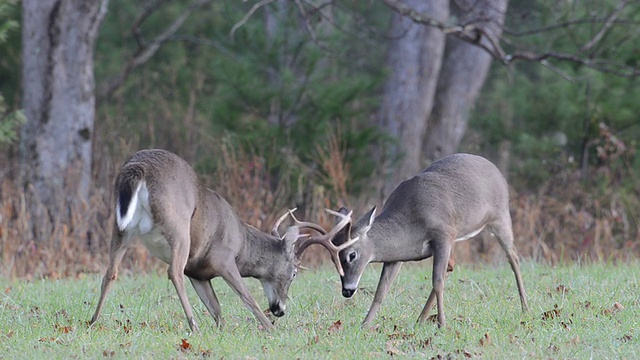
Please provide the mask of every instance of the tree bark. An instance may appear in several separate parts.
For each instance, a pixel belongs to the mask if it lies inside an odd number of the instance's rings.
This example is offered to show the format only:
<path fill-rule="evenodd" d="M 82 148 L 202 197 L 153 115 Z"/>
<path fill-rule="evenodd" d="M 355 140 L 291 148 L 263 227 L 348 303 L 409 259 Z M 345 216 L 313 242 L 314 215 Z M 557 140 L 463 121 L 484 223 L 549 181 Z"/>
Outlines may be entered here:
<path fill-rule="evenodd" d="M 433 110 L 428 122 L 426 138 L 423 144 L 423 155 L 428 162 L 433 161 L 457 151 L 467 128 L 469 114 L 485 81 L 492 59 L 491 55 L 480 47 L 462 40 L 452 35 L 447 35 L 443 65 L 440 72 Z M 486 33 L 492 34 L 494 39 L 498 39 L 502 32 L 508 0 L 457 0 L 451 2 L 451 14 L 459 19 L 461 26 L 472 22 Z M 482 36 L 479 41 L 485 42 L 487 47 L 491 46 L 486 37 Z"/>
<path fill-rule="evenodd" d="M 43 216 L 55 217 L 60 216 L 65 217 L 71 202 L 87 200 L 91 183 L 92 140 L 93 136 L 95 111 L 93 52 L 99 26 L 106 13 L 108 0 L 95 1 L 85 0 L 23 0 L 22 40 L 23 58 L 23 104 L 27 121 L 21 130 L 20 147 L 20 160 L 22 181 L 35 202 L 45 206 L 29 206 L 35 221 L 44 221 Z"/>
<path fill-rule="evenodd" d="M 417 24 L 403 16 L 395 14 L 392 19 L 390 34 L 391 40 L 389 44 L 387 58 L 387 67 L 390 73 L 384 88 L 382 104 L 378 119 L 379 125 L 382 131 L 398 140 L 386 154 L 378 154 L 383 169 L 387 169 L 388 173 L 380 174 L 384 182 L 381 197 L 386 198 L 399 182 L 415 174 L 422 166 L 422 144 L 427 125 L 427 120 L 432 109 L 436 86 L 445 48 L 445 34 L 438 28 Z M 445 21 L 449 15 L 449 6 L 448 1 L 407 0 L 405 4 L 419 12 L 429 13 L 436 20 Z"/>

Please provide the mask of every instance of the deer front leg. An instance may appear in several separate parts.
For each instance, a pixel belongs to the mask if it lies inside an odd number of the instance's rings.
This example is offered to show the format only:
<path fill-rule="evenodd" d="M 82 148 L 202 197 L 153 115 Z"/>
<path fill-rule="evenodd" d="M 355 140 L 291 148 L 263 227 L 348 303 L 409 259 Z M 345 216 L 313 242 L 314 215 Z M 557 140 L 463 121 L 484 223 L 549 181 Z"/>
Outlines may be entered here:
<path fill-rule="evenodd" d="M 259 321 L 265 329 L 271 331 L 275 330 L 275 327 L 264 314 L 246 286 L 239 272 L 233 256 L 229 257 L 225 257 L 224 261 L 219 258 L 222 270 L 220 274 L 227 283 L 240 297 L 244 304 L 254 315 Z"/>
<path fill-rule="evenodd" d="M 193 311 L 187 296 L 184 281 L 184 270 L 188 261 L 190 241 L 189 241 L 188 230 L 187 233 L 173 238 L 173 242 L 171 258 L 168 271 L 168 276 L 176 289 L 180 301 L 183 308 L 192 332 L 199 332 L 199 328 L 194 318 Z"/>
<path fill-rule="evenodd" d="M 384 263 L 380 278 L 377 287 L 372 304 L 361 326 L 366 326 L 372 321 L 380 307 L 381 303 L 385 298 L 391 285 L 397 276 L 402 266 L 402 262 L 391 262 L 387 263 Z"/>
<path fill-rule="evenodd" d="M 418 319 L 419 322 L 424 321 L 433 303 L 434 296 L 437 304 L 437 310 L 438 327 L 446 327 L 446 321 L 444 311 L 444 302 L 443 297 L 445 276 L 446 278 L 447 267 L 452 247 L 451 242 L 447 241 L 443 238 L 434 240 L 434 252 L 433 263 L 432 284 L 433 288 L 425 306 Z"/>
<path fill-rule="evenodd" d="M 111 244 L 109 265 L 102 281 L 100 297 L 95 312 L 89 324 L 93 324 L 98 320 L 107 295 L 113 283 L 113 281 L 117 279 L 118 271 L 118 267 L 127 249 L 126 241 L 123 243 L 122 235 L 118 234 L 118 229 L 113 229 L 114 233 Z"/>
<path fill-rule="evenodd" d="M 436 298 L 436 294 L 434 289 L 432 289 L 429 296 L 427 301 L 420 314 L 417 322 L 421 323 L 425 321 L 428 317 L 432 307 L 435 303 Z M 449 272 L 452 272 L 454 269 L 455 263 L 453 251 L 451 251 L 449 260 L 447 266 L 447 272 L 444 276 L 446 281 Z"/>
<path fill-rule="evenodd" d="M 221 310 L 219 302 L 212 287 L 211 281 L 205 280 L 199 280 L 189 277 L 189 278 L 195 290 L 199 297 L 206 307 L 207 309 L 214 319 L 218 327 L 221 327 L 223 324 L 221 316 Z"/>

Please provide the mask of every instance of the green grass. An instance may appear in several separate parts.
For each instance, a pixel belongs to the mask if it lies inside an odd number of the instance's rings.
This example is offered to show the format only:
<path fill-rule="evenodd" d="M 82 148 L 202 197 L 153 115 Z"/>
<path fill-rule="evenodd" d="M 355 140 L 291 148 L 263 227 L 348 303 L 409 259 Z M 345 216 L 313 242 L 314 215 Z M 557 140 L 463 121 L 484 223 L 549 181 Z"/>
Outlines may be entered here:
<path fill-rule="evenodd" d="M 0 280 L 0 358 L 57 359 L 80 358 L 157 358 L 272 359 L 375 358 L 398 357 L 515 359 L 519 358 L 632 359 L 640 358 L 640 263 L 619 265 L 605 264 L 573 265 L 554 267 L 525 263 L 522 268 L 531 311 L 525 315 L 521 311 L 514 278 L 507 264 L 499 267 L 458 265 L 447 281 L 445 292 L 445 307 L 448 327 L 439 331 L 434 323 L 415 324 L 430 289 L 430 266 L 405 265 L 376 318 L 372 328 L 363 329 L 359 326 L 369 307 L 378 278 L 380 266 L 370 266 L 362 280 L 360 291 L 351 299 L 342 299 L 338 275 L 330 268 L 301 273 L 291 287 L 286 316 L 276 320 L 276 331 L 272 333 L 261 331 L 251 313 L 242 306 L 240 300 L 223 281 L 216 279 L 214 285 L 221 303 L 225 327 L 218 330 L 191 288 L 189 294 L 202 334 L 191 335 L 174 289 L 165 275 L 123 276 L 117 281 L 108 297 L 102 317 L 94 326 L 87 326 L 99 296 L 100 275 L 89 275 L 74 279 L 23 281 Z M 247 279 L 253 294 L 265 309 L 266 302 L 258 281 Z M 190 349 L 179 349 L 183 339 L 190 345 Z"/>

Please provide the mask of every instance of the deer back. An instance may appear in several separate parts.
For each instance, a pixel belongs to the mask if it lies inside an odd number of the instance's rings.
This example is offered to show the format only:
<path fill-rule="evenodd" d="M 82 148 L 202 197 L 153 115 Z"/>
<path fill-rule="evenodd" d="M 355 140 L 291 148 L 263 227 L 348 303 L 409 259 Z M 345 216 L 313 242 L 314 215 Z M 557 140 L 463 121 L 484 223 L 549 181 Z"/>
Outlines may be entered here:
<path fill-rule="evenodd" d="M 454 154 L 435 162 L 414 177 L 403 182 L 394 190 L 387 200 L 380 215 L 376 220 L 382 222 L 388 218 L 391 222 L 402 223 L 409 229 L 416 228 L 420 230 L 435 228 L 449 232 L 456 237 L 471 233 L 477 230 L 480 224 L 485 224 L 503 214 L 504 209 L 508 209 L 509 197 L 507 182 L 494 164 L 482 157 L 468 154 Z"/>

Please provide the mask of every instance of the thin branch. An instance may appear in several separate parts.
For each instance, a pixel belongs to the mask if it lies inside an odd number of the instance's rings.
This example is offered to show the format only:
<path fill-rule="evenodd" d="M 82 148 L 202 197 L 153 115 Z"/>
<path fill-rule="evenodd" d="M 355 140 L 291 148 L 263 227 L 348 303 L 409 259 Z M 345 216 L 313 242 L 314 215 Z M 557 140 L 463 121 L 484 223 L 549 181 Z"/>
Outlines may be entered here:
<path fill-rule="evenodd" d="M 128 76 L 134 69 L 147 62 L 158 50 L 162 44 L 169 40 L 195 10 L 211 2 L 213 0 L 197 0 L 191 4 L 188 8 L 183 11 L 166 30 L 146 45 L 139 43 L 141 46 L 136 53 L 126 64 L 121 70 L 112 80 L 101 86 L 98 92 L 98 100 L 99 102 L 111 96 L 125 81 Z M 131 30 L 135 33 L 136 30 Z"/>
<path fill-rule="evenodd" d="M 262 7 L 267 5 L 274 1 L 272 0 L 261 0 L 261 1 L 255 4 L 245 15 L 240 21 L 235 24 L 234 25 L 230 31 L 230 35 L 231 39 L 233 39 L 236 31 L 245 24 L 254 13 Z"/>
<path fill-rule="evenodd" d="M 157 0 L 155 1 L 147 1 L 143 7 L 143 11 L 139 15 L 133 22 L 131 27 L 131 31 L 137 43 L 139 48 L 144 48 L 145 45 L 144 40 L 140 32 L 140 25 L 159 8 L 163 0 Z"/>
<path fill-rule="evenodd" d="M 508 35 L 514 37 L 523 37 L 538 34 L 555 30 L 569 28 L 573 26 L 579 25 L 590 24 L 605 23 L 607 19 L 599 18 L 581 18 L 554 24 L 548 26 L 531 29 L 517 32 L 505 26 L 503 32 Z M 640 25 L 640 23 L 638 22 L 627 20 L 618 20 L 611 22 L 615 25 Z"/>
<path fill-rule="evenodd" d="M 609 30 L 616 20 L 629 0 L 624 1 L 620 2 L 608 17 L 605 23 L 597 34 L 593 38 L 593 39 L 584 45 L 579 51 L 585 52 L 590 50 L 594 46 L 604 37 L 605 33 Z"/>
<path fill-rule="evenodd" d="M 533 51 L 523 51 L 517 50 L 511 54 L 507 54 L 499 43 L 505 39 L 495 37 L 473 24 L 449 26 L 425 13 L 418 12 L 397 0 L 382 0 L 385 4 L 400 15 L 407 17 L 416 23 L 438 28 L 446 34 L 451 34 L 467 42 L 483 49 L 495 59 L 506 65 L 519 61 L 541 62 L 545 66 L 549 66 L 548 60 L 552 59 L 576 63 L 595 70 L 612 74 L 623 77 L 633 77 L 640 76 L 640 68 L 625 65 L 617 62 L 604 59 L 591 59 L 572 54 L 553 52 L 538 53 Z M 615 23 L 621 9 L 629 0 L 624 0 L 608 18 L 600 32 L 590 42 L 585 45 L 587 49 L 599 42 L 611 25 Z M 490 46 L 481 41 L 482 37 L 489 42 Z"/>
<path fill-rule="evenodd" d="M 311 27 L 310 17 L 305 10 L 304 7 L 300 1 L 301 0 L 295 0 L 295 2 L 301 15 L 303 18 L 305 24 L 305 28 L 307 31 L 313 42 L 317 44 L 318 43 L 316 34 L 312 26 Z"/>

